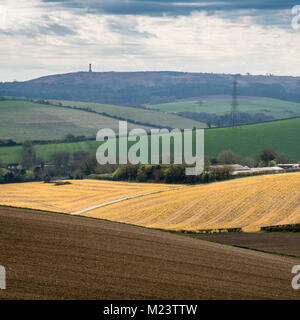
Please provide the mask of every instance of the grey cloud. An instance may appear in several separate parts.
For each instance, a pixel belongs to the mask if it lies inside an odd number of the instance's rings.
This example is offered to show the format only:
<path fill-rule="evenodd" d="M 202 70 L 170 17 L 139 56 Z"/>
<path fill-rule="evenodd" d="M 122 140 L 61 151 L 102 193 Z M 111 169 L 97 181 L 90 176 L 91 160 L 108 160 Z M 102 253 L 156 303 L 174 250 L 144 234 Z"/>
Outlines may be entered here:
<path fill-rule="evenodd" d="M 171 15 L 185 15 L 195 10 L 202 10 L 207 11 L 211 10 L 215 11 L 222 10 L 226 11 L 229 10 L 254 9 L 261 10 L 276 10 L 292 8 L 297 2 L 294 0 L 246 0 L 215 0 L 211 1 L 207 0 L 102 0 L 98 1 L 92 0 L 41 0 L 44 2 L 48 2 L 59 3 L 65 7 L 74 8 L 84 8 L 92 12 L 99 12 L 113 14 L 133 14 L 156 15 L 160 15 L 164 14 Z"/>
<path fill-rule="evenodd" d="M 74 35 L 77 33 L 65 26 L 61 25 L 57 23 L 48 23 L 44 25 L 32 24 L 30 26 L 24 27 L 20 29 L 14 30 L 15 29 L 5 30 L 7 29 L 0 30 L 0 33 L 11 36 L 15 36 L 19 35 L 21 36 L 25 36 L 29 38 L 36 38 L 40 35 L 56 35 L 61 36 Z"/>
<path fill-rule="evenodd" d="M 46 3 L 54 3 L 68 10 L 76 9 L 81 9 L 82 14 L 88 13 L 101 14 L 124 15 L 131 14 L 136 15 L 159 16 L 173 16 L 188 15 L 195 11 L 201 11 L 205 12 L 209 15 L 218 15 L 236 21 L 245 16 L 250 16 L 252 19 L 252 23 L 256 24 L 272 26 L 276 25 L 282 28 L 290 28 L 291 15 L 287 14 L 285 10 L 290 10 L 298 2 L 294 0 L 228 0 L 136 0 L 46 0 L 40 0 Z M 119 32 L 126 32 L 120 29 Z M 115 29 L 119 28 L 115 26 Z"/>
<path fill-rule="evenodd" d="M 251 24 L 263 25 L 268 26 L 275 26 L 287 29 L 291 29 L 291 23 L 292 15 L 291 11 L 283 10 L 273 10 L 275 9 L 270 10 L 264 9 L 266 10 L 255 10 L 250 10 L 228 11 L 221 11 L 217 12 L 217 15 L 224 19 L 228 19 L 234 22 L 238 21 L 245 17 L 250 17 Z"/>
<path fill-rule="evenodd" d="M 106 56 L 114 56 L 116 52 L 117 51 L 120 56 L 125 55 L 132 55 L 137 56 L 139 55 L 144 56 L 145 52 L 145 48 L 141 45 L 133 43 L 125 43 L 122 45 L 118 45 L 110 47 L 105 47 L 101 48 L 101 54 L 105 55 Z"/>
<path fill-rule="evenodd" d="M 65 26 L 61 25 L 57 23 L 51 23 L 45 26 L 39 26 L 38 29 L 39 30 L 38 33 L 43 34 L 51 34 L 63 36 L 70 35 L 74 35 L 77 33 Z"/>
<path fill-rule="evenodd" d="M 112 20 L 108 21 L 107 25 L 109 30 L 112 32 L 117 33 L 123 36 L 139 38 L 146 38 L 157 37 L 153 34 L 148 32 L 140 32 L 137 28 L 137 24 L 131 21 L 122 21 L 118 20 Z"/>

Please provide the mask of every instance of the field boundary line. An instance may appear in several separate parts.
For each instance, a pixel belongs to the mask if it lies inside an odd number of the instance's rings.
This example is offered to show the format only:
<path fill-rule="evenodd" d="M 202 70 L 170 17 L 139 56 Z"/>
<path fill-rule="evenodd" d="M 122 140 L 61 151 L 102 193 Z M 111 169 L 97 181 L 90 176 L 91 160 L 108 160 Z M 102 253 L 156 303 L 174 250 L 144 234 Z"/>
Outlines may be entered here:
<path fill-rule="evenodd" d="M 90 211 L 113 204 L 128 200 L 146 196 L 154 194 L 156 194 L 180 189 L 192 187 L 193 186 L 180 186 L 182 187 L 168 188 L 170 189 L 160 190 L 155 191 L 139 194 L 122 198 L 114 200 L 89 207 L 75 212 L 69 213 L 72 215 L 79 215 L 87 212 Z"/>

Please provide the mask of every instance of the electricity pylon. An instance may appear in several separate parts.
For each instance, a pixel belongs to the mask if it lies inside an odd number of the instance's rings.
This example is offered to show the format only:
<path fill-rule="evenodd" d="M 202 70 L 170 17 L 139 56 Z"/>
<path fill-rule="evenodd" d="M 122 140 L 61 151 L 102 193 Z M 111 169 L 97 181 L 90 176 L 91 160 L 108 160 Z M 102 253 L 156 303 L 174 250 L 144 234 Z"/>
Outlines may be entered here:
<path fill-rule="evenodd" d="M 233 82 L 232 98 L 231 111 L 231 124 L 233 128 L 237 126 L 239 122 L 239 115 L 237 97 L 237 87 L 238 81 L 237 83 L 236 77 Z"/>

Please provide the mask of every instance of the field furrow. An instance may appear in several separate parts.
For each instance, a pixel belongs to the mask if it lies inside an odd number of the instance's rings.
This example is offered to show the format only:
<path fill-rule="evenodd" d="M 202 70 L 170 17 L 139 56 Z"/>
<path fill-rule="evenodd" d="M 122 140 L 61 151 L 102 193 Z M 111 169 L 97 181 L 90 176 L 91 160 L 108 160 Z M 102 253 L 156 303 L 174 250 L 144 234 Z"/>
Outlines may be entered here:
<path fill-rule="evenodd" d="M 36 182 L 32 183 L 0 185 L 0 205 L 6 205 L 76 214 L 149 227 L 176 230 L 185 230 L 196 231 L 202 229 L 239 228 L 249 231 L 257 230 L 262 226 L 300 223 L 300 173 L 290 173 L 265 176 L 252 177 L 188 187 L 177 185 L 90 180 L 70 180 L 71 184 L 57 186 L 53 183 L 49 184 Z"/>
<path fill-rule="evenodd" d="M 204 185 L 178 190 L 168 191 L 163 193 L 150 195 L 137 199 L 132 199 L 121 203 L 117 203 L 85 213 L 88 216 L 134 224 L 149 227 L 178 230 L 189 230 L 196 231 L 200 229 L 235 228 L 245 228 L 245 230 L 256 230 L 262 226 L 300 223 L 300 174 L 296 173 L 246 178 Z"/>

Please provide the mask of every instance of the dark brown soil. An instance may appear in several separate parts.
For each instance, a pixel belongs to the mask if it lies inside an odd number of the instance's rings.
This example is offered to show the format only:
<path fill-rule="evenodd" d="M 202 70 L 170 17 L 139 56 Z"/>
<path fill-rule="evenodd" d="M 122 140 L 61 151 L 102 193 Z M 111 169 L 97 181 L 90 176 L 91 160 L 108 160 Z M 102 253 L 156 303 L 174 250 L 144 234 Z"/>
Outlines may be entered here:
<path fill-rule="evenodd" d="M 300 299 L 300 291 L 296 291 L 291 288 L 291 270 L 293 266 L 300 263 L 299 259 L 263 253 L 209 242 L 159 231 L 87 218 L 26 210 L 0 207 L 0 264 L 6 267 L 7 277 L 7 290 L 0 290 L 0 299 L 165 299 Z"/>
<path fill-rule="evenodd" d="M 295 255 L 300 257 L 300 233 L 225 233 L 223 234 L 216 234 L 204 235 L 196 236 L 202 239 L 209 240 L 218 242 L 246 247 L 270 252 L 274 252 Z"/>

